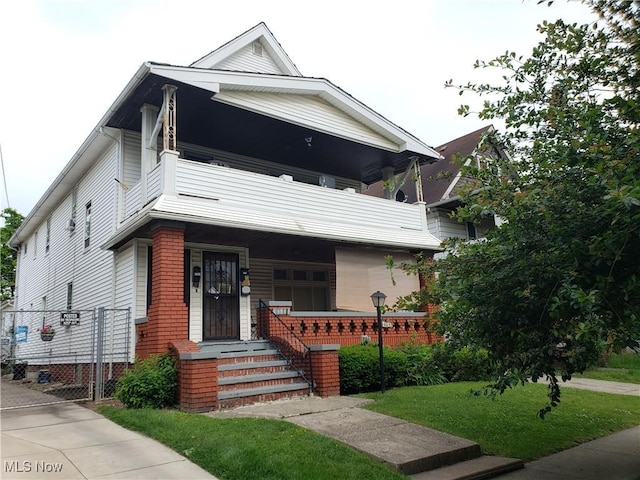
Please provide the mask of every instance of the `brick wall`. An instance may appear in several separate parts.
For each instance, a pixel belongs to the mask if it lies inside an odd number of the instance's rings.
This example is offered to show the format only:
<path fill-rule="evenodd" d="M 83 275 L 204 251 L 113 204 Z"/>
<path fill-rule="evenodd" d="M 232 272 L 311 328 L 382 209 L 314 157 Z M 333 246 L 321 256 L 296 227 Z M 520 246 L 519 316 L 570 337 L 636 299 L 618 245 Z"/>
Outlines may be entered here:
<path fill-rule="evenodd" d="M 274 314 L 267 310 L 259 313 L 261 327 L 269 337 L 276 336 L 286 338 L 287 334 L 294 333 L 307 345 L 330 344 L 338 344 L 342 346 L 361 344 L 363 335 L 368 336 L 373 343 L 378 343 L 377 314 L 347 314 L 340 316 L 335 314 L 314 316 L 306 314 L 302 316 L 291 314 L 277 315 L 284 325 L 278 321 Z M 441 337 L 430 331 L 430 320 L 433 307 L 428 307 L 427 316 L 388 314 L 382 316 L 383 328 L 383 344 L 389 346 L 396 346 L 410 341 L 426 344 L 430 344 L 442 341 Z"/>
<path fill-rule="evenodd" d="M 315 393 L 322 397 L 336 396 L 340 394 L 340 386 L 339 363 L 338 355 L 339 345 L 322 345 L 311 347 L 311 357 L 313 373 L 313 377 L 315 384 Z"/>
<path fill-rule="evenodd" d="M 166 351 L 171 341 L 188 339 L 188 311 L 184 299 L 184 228 L 180 226 L 159 225 L 152 231 L 153 239 L 151 302 L 148 311 L 148 322 L 137 325 L 137 334 L 136 355 L 142 359 L 149 355 Z"/>
<path fill-rule="evenodd" d="M 218 360 L 214 358 L 198 359 L 188 359 L 180 358 L 199 351 L 199 347 L 194 342 L 187 340 L 177 340 L 170 343 L 170 350 L 176 361 L 178 376 L 178 395 L 177 402 L 181 410 L 189 412 L 204 412 L 217 409 L 218 401 Z"/>

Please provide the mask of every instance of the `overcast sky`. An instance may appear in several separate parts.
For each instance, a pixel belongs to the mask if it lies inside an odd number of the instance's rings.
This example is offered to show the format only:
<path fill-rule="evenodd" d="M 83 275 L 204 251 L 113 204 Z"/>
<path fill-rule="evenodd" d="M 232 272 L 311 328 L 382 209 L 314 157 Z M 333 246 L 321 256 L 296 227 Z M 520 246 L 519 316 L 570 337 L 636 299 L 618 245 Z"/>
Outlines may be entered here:
<path fill-rule="evenodd" d="M 537 4 L 537 0 L 426 0 L 309 1 L 247 0 L 240 1 L 186 0 L 8 0 L 0 2 L 0 139 L 10 205 L 26 216 L 89 134 L 142 63 L 146 60 L 186 66 L 263 20 L 304 76 L 324 77 L 431 146 L 436 146 L 486 125 L 474 117 L 460 118 L 456 112 L 459 104 L 477 102 L 476 98 L 443 87 L 448 78 L 460 83 L 479 78 L 472 65 L 476 59 L 488 60 L 508 50 L 527 55 L 541 38 L 535 26 L 543 20 L 587 21 L 592 17 L 581 3 L 558 0 L 550 7 Z M 3 185 L 0 206 L 7 207 L 7 196 Z"/>

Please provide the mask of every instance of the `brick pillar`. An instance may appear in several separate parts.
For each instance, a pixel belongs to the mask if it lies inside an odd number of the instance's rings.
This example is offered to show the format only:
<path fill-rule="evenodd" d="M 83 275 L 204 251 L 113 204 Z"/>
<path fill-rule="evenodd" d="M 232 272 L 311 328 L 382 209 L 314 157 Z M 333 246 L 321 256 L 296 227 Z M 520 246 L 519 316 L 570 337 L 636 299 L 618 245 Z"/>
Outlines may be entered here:
<path fill-rule="evenodd" d="M 199 348 L 194 342 L 187 340 L 172 341 L 169 348 L 176 359 L 178 378 L 178 396 L 177 403 L 182 411 L 193 412 L 206 412 L 217 409 L 218 397 L 218 358 L 201 358 L 199 354 Z"/>
<path fill-rule="evenodd" d="M 154 353 L 161 353 L 167 350 L 172 340 L 188 340 L 188 310 L 184 300 L 184 226 L 179 224 L 159 224 L 152 231 L 153 242 L 151 292 L 151 304 L 148 309 L 147 322 L 138 326 L 138 342 L 136 346 L 136 354 L 142 358 Z"/>
<path fill-rule="evenodd" d="M 338 352 L 340 345 L 336 344 L 326 345 L 311 345 L 310 349 L 313 374 L 313 378 L 316 384 L 315 393 L 321 397 L 340 396 L 340 387 L 339 364 Z"/>

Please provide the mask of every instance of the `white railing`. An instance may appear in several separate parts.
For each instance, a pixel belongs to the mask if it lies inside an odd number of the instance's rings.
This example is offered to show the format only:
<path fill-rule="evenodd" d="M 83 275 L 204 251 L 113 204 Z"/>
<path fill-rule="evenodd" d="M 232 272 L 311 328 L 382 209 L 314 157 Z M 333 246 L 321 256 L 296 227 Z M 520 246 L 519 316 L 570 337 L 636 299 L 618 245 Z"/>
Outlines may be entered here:
<path fill-rule="evenodd" d="M 127 219 L 137 212 L 142 206 L 142 201 L 141 182 L 139 181 L 127 190 L 124 195 L 124 215 L 123 219 Z"/>
<path fill-rule="evenodd" d="M 143 207 L 142 190 L 142 185 L 141 181 L 139 181 L 127 190 L 124 195 L 124 204 L 123 221 L 127 219 L 133 215 Z M 160 163 L 148 174 L 147 193 L 147 198 L 146 203 L 160 196 L 162 187 L 162 164 Z"/>
<path fill-rule="evenodd" d="M 424 205 L 400 203 L 360 194 L 351 189 L 342 190 L 326 188 L 301 182 L 286 176 L 277 177 L 220 166 L 178 159 L 175 172 L 167 171 L 173 162 L 160 163 L 148 176 L 146 203 L 160 196 L 168 188 L 173 189 L 173 180 L 168 187 L 167 179 L 175 180 L 175 193 L 194 198 L 215 201 L 227 206 L 240 208 L 258 215 L 276 214 L 297 220 L 320 220 L 338 229 L 343 225 L 358 225 L 395 230 L 397 229 L 428 232 Z M 143 207 L 141 185 L 139 181 L 125 193 L 124 222 Z"/>
<path fill-rule="evenodd" d="M 219 166 L 179 159 L 177 167 L 176 184 L 177 193 L 205 199 L 217 200 L 227 205 L 236 205 L 255 213 L 276 213 L 296 219 L 315 219 L 329 220 L 341 223 L 383 226 L 413 230 L 426 230 L 423 218 L 424 206 L 400 203 L 360 194 L 350 190 L 337 190 L 276 177 Z"/>

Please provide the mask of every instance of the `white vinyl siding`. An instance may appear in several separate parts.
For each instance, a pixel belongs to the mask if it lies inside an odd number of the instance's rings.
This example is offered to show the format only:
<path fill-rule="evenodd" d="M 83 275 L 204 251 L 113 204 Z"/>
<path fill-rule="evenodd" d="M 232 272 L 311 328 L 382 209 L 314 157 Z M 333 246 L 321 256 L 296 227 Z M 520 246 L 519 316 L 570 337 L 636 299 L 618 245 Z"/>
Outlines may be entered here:
<path fill-rule="evenodd" d="M 384 137 L 330 104 L 316 96 L 226 90 L 217 94 L 213 99 L 298 125 L 307 127 L 340 137 L 356 141 L 360 143 L 395 152 L 399 150 L 398 144 Z"/>
<path fill-rule="evenodd" d="M 136 251 L 135 286 L 135 307 L 132 312 L 133 319 L 145 317 L 147 316 L 147 270 L 148 250 L 149 244 L 136 241 Z"/>
<path fill-rule="evenodd" d="M 51 214 L 50 250 L 48 255 L 39 255 L 35 260 L 29 256 L 21 258 L 16 281 L 15 309 L 29 309 L 31 304 L 38 305 L 43 296 L 47 296 L 47 308 L 54 310 L 66 309 L 68 284 L 73 283 L 73 308 L 81 310 L 101 307 L 113 308 L 112 282 L 113 276 L 113 253 L 96 248 L 84 249 L 84 235 L 70 235 L 66 228 L 70 215 L 70 197 L 66 196 Z M 98 245 L 103 242 L 113 233 L 114 195 L 117 148 L 115 144 L 96 160 L 94 166 L 77 184 L 77 204 L 85 206 L 90 199 L 92 203 L 92 222 L 91 233 L 92 243 Z M 82 343 L 83 339 L 74 337 L 71 343 L 72 330 L 58 329 L 55 342 L 51 345 L 79 351 L 90 347 Z M 30 328 L 29 338 L 35 340 L 34 331 Z"/>
<path fill-rule="evenodd" d="M 129 188 L 136 184 L 141 179 L 141 138 L 139 133 L 135 132 L 125 131 L 123 135 L 123 160 L 122 177 L 121 181 Z"/>
<path fill-rule="evenodd" d="M 253 44 L 248 44 L 229 57 L 212 67 L 213 69 L 262 73 L 273 74 L 284 74 L 268 53 L 261 43 L 262 51 L 261 55 L 255 54 Z"/>
<path fill-rule="evenodd" d="M 116 270 L 115 275 L 115 297 L 114 302 L 115 308 L 130 308 L 134 303 L 135 289 L 134 287 L 136 279 L 134 265 L 134 247 L 130 245 L 115 254 L 115 266 Z"/>

